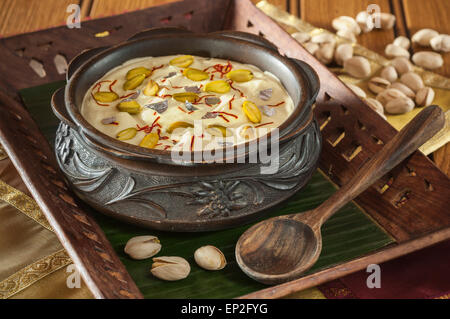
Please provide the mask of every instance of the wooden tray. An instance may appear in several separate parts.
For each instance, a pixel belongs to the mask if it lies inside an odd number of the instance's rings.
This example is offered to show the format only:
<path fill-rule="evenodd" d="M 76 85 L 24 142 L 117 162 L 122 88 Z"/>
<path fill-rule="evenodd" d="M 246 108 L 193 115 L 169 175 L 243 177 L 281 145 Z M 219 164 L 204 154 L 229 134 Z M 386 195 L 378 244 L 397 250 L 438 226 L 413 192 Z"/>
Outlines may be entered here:
<path fill-rule="evenodd" d="M 277 24 L 261 12 L 248 0 L 193 0 L 179 2 L 107 18 L 83 22 L 80 29 L 69 29 L 65 26 L 2 39 L 0 43 L 0 53 L 6 63 L 0 65 L 0 86 L 8 91 L 0 93 L 0 129 L 0 139 L 34 197 L 37 201 L 80 271 L 87 285 L 97 298 L 142 298 L 141 294 L 109 244 L 105 236 L 92 217 L 85 213 L 84 205 L 76 199 L 67 187 L 57 167 L 52 150 L 27 112 L 19 102 L 17 90 L 63 79 L 64 75 L 57 72 L 54 62 L 56 54 L 70 60 L 83 49 L 115 44 L 146 28 L 162 26 L 182 26 L 197 32 L 209 32 L 228 29 L 250 32 L 264 36 L 278 46 L 282 53 L 309 63 L 321 77 L 321 88 L 315 109 L 315 114 L 322 127 L 324 146 L 319 166 L 332 181 L 339 185 L 346 182 L 362 164 L 395 134 L 395 130 L 352 93 L 346 86 L 312 56 Z M 278 297 L 337 278 L 364 268 L 369 264 L 382 262 L 450 238 L 450 201 L 449 197 L 450 181 L 428 158 L 417 152 L 355 200 L 375 221 L 395 239 L 397 243 L 375 253 L 321 271 L 288 283 L 261 290 L 243 297 Z M 29 66 L 30 61 L 41 62 L 47 75 L 40 77 Z M 110 34 L 106 37 L 97 37 L 106 31 Z"/>

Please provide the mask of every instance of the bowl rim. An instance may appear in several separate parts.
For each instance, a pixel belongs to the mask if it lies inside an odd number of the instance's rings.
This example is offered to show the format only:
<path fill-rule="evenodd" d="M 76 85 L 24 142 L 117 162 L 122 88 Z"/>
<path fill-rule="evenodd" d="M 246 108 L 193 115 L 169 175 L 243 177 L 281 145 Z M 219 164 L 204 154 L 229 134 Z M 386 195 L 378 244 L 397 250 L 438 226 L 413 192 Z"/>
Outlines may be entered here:
<path fill-rule="evenodd" d="M 185 33 L 183 34 L 161 34 L 125 41 L 107 48 L 91 57 L 76 70 L 68 81 L 64 92 L 65 108 L 68 114 L 78 127 L 82 136 L 85 134 L 104 147 L 114 149 L 116 155 L 132 159 L 145 160 L 161 160 L 165 162 L 172 162 L 171 155 L 171 150 L 150 149 L 118 140 L 103 133 L 90 124 L 81 114 L 81 105 L 79 108 L 75 102 L 75 89 L 81 75 L 90 67 L 95 63 L 122 48 L 140 42 L 163 38 L 197 38 L 226 41 L 235 45 L 243 45 L 252 47 L 274 57 L 287 66 L 297 80 L 302 92 L 299 100 L 290 116 L 279 126 L 279 143 L 286 142 L 286 137 L 293 138 L 291 132 L 308 117 L 308 113 L 312 113 L 311 103 L 308 103 L 312 97 L 307 85 L 306 76 L 299 71 L 299 67 L 292 61 L 288 58 L 274 51 L 259 45 L 244 40 L 206 33 Z M 256 143 L 258 146 L 262 138 L 266 138 L 268 145 L 273 133 L 270 132 L 264 135 L 246 142 L 220 149 L 223 154 L 233 154 L 234 163 L 237 159 L 237 147 L 245 147 L 245 153 L 240 154 L 243 156 L 248 156 L 249 143 Z M 187 152 L 191 160 L 183 163 L 176 162 L 177 165 L 202 164 L 211 164 L 215 162 L 200 162 L 193 160 L 196 158 L 203 158 L 201 153 L 205 150 L 190 151 Z M 228 163 L 229 158 L 224 156 L 222 161 Z M 305 112 L 308 107 L 310 112 Z"/>

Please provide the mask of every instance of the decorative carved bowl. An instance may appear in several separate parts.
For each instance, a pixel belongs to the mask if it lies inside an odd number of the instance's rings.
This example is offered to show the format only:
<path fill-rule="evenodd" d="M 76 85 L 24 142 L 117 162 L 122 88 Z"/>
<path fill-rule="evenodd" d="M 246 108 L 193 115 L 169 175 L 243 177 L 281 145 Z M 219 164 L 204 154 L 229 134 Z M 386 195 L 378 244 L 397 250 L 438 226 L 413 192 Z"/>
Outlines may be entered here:
<path fill-rule="evenodd" d="M 172 231 L 208 231 L 235 226 L 259 217 L 263 211 L 288 198 L 307 183 L 316 168 L 321 148 L 321 138 L 319 129 L 313 117 L 312 107 L 319 89 L 318 76 L 305 62 L 282 57 L 272 44 L 263 38 L 242 32 L 223 32 L 208 34 L 194 34 L 184 30 L 170 28 L 166 29 L 154 29 L 140 33 L 124 43 L 108 48 L 99 48 L 84 52 L 71 61 L 67 74 L 68 83 L 65 88 L 56 92 L 52 99 L 52 107 L 61 122 L 56 135 L 55 150 L 59 165 L 75 192 L 85 201 L 98 210 L 113 217 L 149 228 Z M 225 163 L 195 161 L 195 151 L 183 162 L 173 161 L 169 151 L 148 149 L 118 141 L 96 130 L 81 116 L 80 109 L 82 100 L 89 87 L 110 69 L 130 59 L 143 56 L 163 56 L 175 54 L 187 54 L 228 59 L 255 65 L 276 75 L 290 94 L 296 106 L 294 112 L 279 128 L 279 137 L 267 135 L 267 143 L 279 142 L 279 168 L 275 173 L 263 174 L 261 169 L 269 163 L 249 163 L 248 158 L 253 155 L 249 148 L 241 157 L 225 147 L 222 152 L 235 157 L 224 157 Z"/>

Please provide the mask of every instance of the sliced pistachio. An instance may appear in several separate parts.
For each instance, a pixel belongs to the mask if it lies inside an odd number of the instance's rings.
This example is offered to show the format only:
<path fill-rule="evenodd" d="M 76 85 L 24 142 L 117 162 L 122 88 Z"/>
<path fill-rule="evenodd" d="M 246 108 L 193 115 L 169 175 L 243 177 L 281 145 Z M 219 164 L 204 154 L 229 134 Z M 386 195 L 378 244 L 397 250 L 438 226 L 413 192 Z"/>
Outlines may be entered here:
<path fill-rule="evenodd" d="M 183 92 L 179 93 L 176 93 L 172 95 L 172 98 L 176 100 L 176 101 L 183 102 L 183 103 L 187 101 L 192 103 L 196 101 L 198 98 L 198 94 L 191 92 Z"/>
<path fill-rule="evenodd" d="M 407 96 L 401 91 L 397 89 L 391 88 L 389 88 L 381 92 L 377 95 L 376 99 L 384 105 L 385 105 L 390 101 L 399 98 L 407 98 Z"/>
<path fill-rule="evenodd" d="M 340 44 L 336 49 L 334 54 L 334 58 L 337 64 L 342 66 L 346 60 L 352 57 L 353 57 L 353 46 L 350 44 Z"/>
<path fill-rule="evenodd" d="M 187 68 L 183 71 L 183 75 L 187 77 L 189 79 L 195 81 L 201 81 L 205 80 L 209 78 L 209 74 L 208 73 L 198 69 L 192 68 Z"/>
<path fill-rule="evenodd" d="M 136 88 L 140 85 L 142 84 L 146 77 L 145 74 L 139 74 L 128 80 L 124 83 L 123 88 L 125 90 L 132 90 Z"/>
<path fill-rule="evenodd" d="M 211 245 L 207 245 L 197 249 L 194 254 L 194 258 L 197 264 L 202 268 L 209 270 L 220 270 L 225 267 L 227 263 L 224 254 L 216 247 Z"/>
<path fill-rule="evenodd" d="M 174 58 L 169 63 L 169 64 L 175 66 L 182 68 L 186 68 L 192 64 L 194 60 L 194 57 L 190 55 L 185 55 Z"/>
<path fill-rule="evenodd" d="M 147 148 L 154 148 L 158 143 L 159 139 L 159 135 L 156 133 L 149 133 L 143 138 L 139 145 L 139 146 Z"/>
<path fill-rule="evenodd" d="M 368 14 L 367 11 L 362 11 L 358 13 L 355 19 L 358 24 L 363 32 L 366 33 L 367 33 L 373 30 L 374 27 L 373 16 Z"/>
<path fill-rule="evenodd" d="M 144 95 L 149 96 L 154 96 L 158 93 L 159 89 L 159 87 L 157 83 L 155 81 L 151 80 L 150 80 L 145 87 L 143 91 Z"/>
<path fill-rule="evenodd" d="M 194 126 L 190 123 L 182 121 L 178 121 L 173 123 L 168 127 L 167 131 L 168 133 L 172 133 L 175 130 L 179 128 L 193 128 Z"/>
<path fill-rule="evenodd" d="M 434 51 L 438 51 L 445 52 L 445 53 L 450 52 L 450 35 L 445 34 L 441 34 L 439 35 L 434 37 L 430 40 L 430 44 L 432 48 Z"/>
<path fill-rule="evenodd" d="M 158 238 L 154 236 L 137 236 L 130 239 L 126 244 L 124 251 L 127 254 L 132 258 L 138 260 L 146 259 L 151 257 L 157 254 L 161 250 L 161 246 L 160 242 Z"/>
<path fill-rule="evenodd" d="M 255 135 L 255 130 L 253 126 L 247 125 L 240 130 L 239 135 L 243 138 L 248 139 L 252 139 Z"/>
<path fill-rule="evenodd" d="M 204 90 L 206 92 L 211 92 L 215 93 L 224 94 L 230 91 L 231 87 L 230 87 L 229 83 L 223 80 L 218 80 L 216 81 L 209 82 L 205 85 Z"/>
<path fill-rule="evenodd" d="M 239 69 L 228 72 L 226 75 L 227 78 L 233 80 L 231 81 L 240 82 L 246 82 L 252 80 L 254 76 L 252 72 L 250 70 L 242 69 Z"/>
<path fill-rule="evenodd" d="M 227 128 L 223 126 L 219 125 L 209 125 L 208 128 L 218 130 L 224 138 L 225 137 L 227 136 Z"/>
<path fill-rule="evenodd" d="M 122 140 L 127 140 L 131 139 L 135 137 L 137 133 L 137 129 L 132 127 L 130 128 L 128 128 L 121 131 L 116 135 L 117 139 Z"/>
<path fill-rule="evenodd" d="M 185 278 L 189 275 L 190 271 L 190 266 L 188 262 L 184 258 L 178 257 L 168 257 L 164 256 L 162 257 L 157 257 L 153 258 L 153 263 L 150 272 L 156 277 L 163 280 L 172 281 L 180 280 Z"/>
<path fill-rule="evenodd" d="M 142 73 L 146 77 L 150 76 L 152 72 L 150 69 L 143 67 L 136 67 L 138 68 L 134 68 L 128 71 L 126 75 L 126 79 L 129 80 L 136 76 L 137 75 L 141 75 Z"/>
<path fill-rule="evenodd" d="M 261 114 L 261 113 L 257 106 L 252 102 L 248 101 L 244 101 L 243 105 L 242 106 L 244 113 L 250 121 L 254 123 L 258 123 L 260 122 L 262 117 Z"/>
<path fill-rule="evenodd" d="M 100 91 L 93 94 L 94 99 L 99 102 L 105 102 L 107 103 L 112 102 L 118 99 L 120 97 L 114 92 L 104 92 Z"/>
<path fill-rule="evenodd" d="M 344 30 L 348 30 L 352 33 L 357 35 L 361 33 L 361 29 L 359 25 L 355 19 L 351 17 L 347 16 L 341 16 L 332 20 L 332 27 L 337 31 Z"/>
<path fill-rule="evenodd" d="M 379 13 L 381 28 L 385 30 L 387 30 L 392 29 L 396 21 L 396 17 L 392 14 L 383 12 L 381 13 Z"/>
<path fill-rule="evenodd" d="M 131 101 L 123 101 L 118 104 L 117 107 L 121 112 L 126 112 L 130 114 L 136 114 L 140 112 L 141 108 L 140 104 L 137 101 L 133 100 Z"/>

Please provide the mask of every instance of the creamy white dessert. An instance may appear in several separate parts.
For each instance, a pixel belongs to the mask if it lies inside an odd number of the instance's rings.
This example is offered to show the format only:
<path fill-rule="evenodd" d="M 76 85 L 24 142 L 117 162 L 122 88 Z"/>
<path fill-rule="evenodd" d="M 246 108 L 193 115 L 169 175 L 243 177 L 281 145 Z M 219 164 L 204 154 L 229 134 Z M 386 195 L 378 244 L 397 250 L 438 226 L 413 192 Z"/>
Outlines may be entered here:
<path fill-rule="evenodd" d="M 194 147 L 209 148 L 223 147 L 223 140 L 219 137 L 226 138 L 227 143 L 239 144 L 259 136 L 281 125 L 294 110 L 294 103 L 282 84 L 273 74 L 263 71 L 252 65 L 219 59 L 185 55 L 150 57 L 133 59 L 111 70 L 89 89 L 84 98 L 81 113 L 88 122 L 104 134 L 128 143 L 150 148 L 168 150 L 188 144 L 192 151 Z M 202 130 L 198 130 L 197 125 L 201 125 Z"/>

